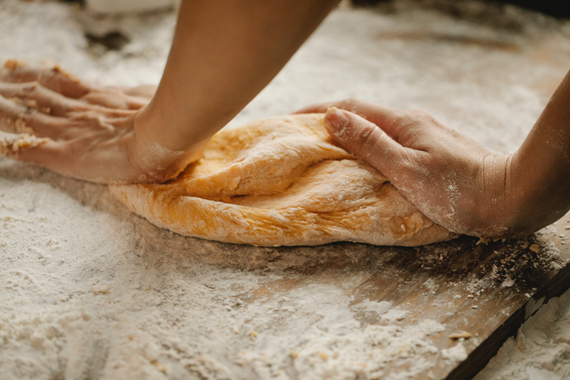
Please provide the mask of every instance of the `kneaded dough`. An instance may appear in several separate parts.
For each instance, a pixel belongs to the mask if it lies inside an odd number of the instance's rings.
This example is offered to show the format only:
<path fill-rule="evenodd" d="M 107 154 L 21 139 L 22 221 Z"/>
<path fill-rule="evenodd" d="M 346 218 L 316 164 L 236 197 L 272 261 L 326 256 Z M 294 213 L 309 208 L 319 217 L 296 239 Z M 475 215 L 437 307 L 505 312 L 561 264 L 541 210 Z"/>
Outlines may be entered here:
<path fill-rule="evenodd" d="M 243 127 L 219 131 L 209 142 L 201 159 L 185 169 L 177 179 L 164 184 L 111 186 L 111 192 L 132 211 L 144 217 L 154 224 L 183 235 L 226 242 L 267 246 L 317 245 L 340 241 L 348 241 L 382 245 L 416 246 L 452 239 L 455 235 L 427 218 L 406 200 L 378 171 L 333 143 L 324 126 L 323 114 L 285 116 L 255 122 Z"/>

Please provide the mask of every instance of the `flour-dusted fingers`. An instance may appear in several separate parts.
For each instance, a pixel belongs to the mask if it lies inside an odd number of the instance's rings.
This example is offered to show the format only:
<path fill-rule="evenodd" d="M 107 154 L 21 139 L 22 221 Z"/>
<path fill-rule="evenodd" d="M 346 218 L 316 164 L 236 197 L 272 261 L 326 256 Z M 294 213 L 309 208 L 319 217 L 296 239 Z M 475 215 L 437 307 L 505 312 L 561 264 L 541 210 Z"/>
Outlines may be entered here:
<path fill-rule="evenodd" d="M 313 113 L 326 113 L 328 108 L 334 107 L 351 111 L 345 108 L 349 100 L 342 100 L 344 101 L 339 101 L 319 103 L 310 105 L 302 108 L 292 113 L 294 114 Z"/>
<path fill-rule="evenodd" d="M 322 103 L 310 105 L 293 113 L 325 113 L 329 107 L 334 107 L 348 111 L 357 114 L 366 118 L 371 117 L 379 117 L 384 119 L 386 115 L 395 114 L 399 114 L 402 110 L 397 109 L 369 102 L 357 99 L 350 98 L 339 101 Z M 373 122 L 372 120 L 368 120 Z"/>
<path fill-rule="evenodd" d="M 6 82 L 13 82 L 17 83 L 28 82 L 39 82 L 43 86 L 61 94 L 64 96 L 77 99 L 87 94 L 93 87 L 73 75 L 63 70 L 58 65 L 48 68 L 42 68 L 34 67 L 18 61 L 9 60 L 4 64 L 4 68 L 0 71 L 0 80 Z"/>
<path fill-rule="evenodd" d="M 0 156 L 3 156 L 20 161 L 36 164 L 64 175 L 71 175 L 74 173 L 69 169 L 73 167 L 66 164 L 69 159 L 69 155 L 65 153 L 68 143 L 55 141 L 48 138 L 41 138 L 31 135 L 25 133 L 21 134 L 15 134 L 0 131 Z"/>
<path fill-rule="evenodd" d="M 397 109 L 356 99 L 348 99 L 340 101 L 317 104 L 309 106 L 295 112 L 296 114 L 301 113 L 326 113 L 328 108 L 333 107 L 353 113 L 373 123 L 379 127 L 391 137 L 397 141 L 399 140 L 401 132 L 409 123 L 405 120 L 408 116 L 409 111 Z"/>
<path fill-rule="evenodd" d="M 141 86 L 130 90 L 126 90 L 118 87 L 106 87 L 88 83 L 65 71 L 58 66 L 47 68 L 41 68 L 29 66 L 24 63 L 16 61 L 7 61 L 2 69 L 0 69 L 0 82 L 9 83 L 31 83 L 36 82 L 40 84 L 42 88 L 50 90 L 61 95 L 62 97 L 83 102 L 82 104 L 100 106 L 111 109 L 124 110 L 137 110 L 145 106 L 151 100 L 155 90 L 155 86 Z"/>
<path fill-rule="evenodd" d="M 142 85 L 137 87 L 127 88 L 118 88 L 124 95 L 127 102 L 128 109 L 133 110 L 137 110 L 147 105 L 151 101 L 154 96 L 156 92 L 157 86 L 153 85 Z"/>
<path fill-rule="evenodd" d="M 48 115 L 33 108 L 25 106 L 19 103 L 0 96 L 0 130 L 11 133 L 25 133 L 39 137 L 48 137 L 52 139 L 56 139 L 67 138 L 70 132 L 69 128 L 75 125 L 71 119 L 64 117 Z"/>
<path fill-rule="evenodd" d="M 130 115 L 133 111 L 106 107 L 89 103 L 79 100 L 66 97 L 56 92 L 46 88 L 37 82 L 25 83 L 12 83 L 0 82 L 0 95 L 19 104 L 23 105 L 54 116 L 68 116 L 83 112 L 89 112 L 111 118 L 118 117 L 122 117 Z"/>
<path fill-rule="evenodd" d="M 107 108 L 119 110 L 137 110 L 149 103 L 150 99 L 149 100 L 135 96 L 127 95 L 122 89 L 114 87 L 101 87 L 103 88 L 93 89 L 79 99 L 85 102 L 94 105 L 98 105 Z"/>
<path fill-rule="evenodd" d="M 16 159 L 21 159 L 22 157 L 31 158 L 29 155 L 30 152 L 26 153 L 25 152 L 39 147 L 49 143 L 48 149 L 54 149 L 55 145 L 54 142 L 47 138 L 40 138 L 27 134 L 19 134 L 0 131 L 0 155 Z"/>
<path fill-rule="evenodd" d="M 64 116 L 70 112 L 85 111 L 91 109 L 93 106 L 87 103 L 71 98 L 64 96 L 59 93 L 42 86 L 39 82 L 14 83 L 0 82 L 0 95 L 28 107 L 34 108 L 44 113 L 59 116 Z"/>
<path fill-rule="evenodd" d="M 394 140 L 378 126 L 367 120 L 355 114 L 333 107 L 327 110 L 325 117 L 325 126 L 335 141 L 348 151 L 362 158 L 386 176 L 392 177 L 393 173 L 401 170 L 401 165 L 407 150 Z"/>

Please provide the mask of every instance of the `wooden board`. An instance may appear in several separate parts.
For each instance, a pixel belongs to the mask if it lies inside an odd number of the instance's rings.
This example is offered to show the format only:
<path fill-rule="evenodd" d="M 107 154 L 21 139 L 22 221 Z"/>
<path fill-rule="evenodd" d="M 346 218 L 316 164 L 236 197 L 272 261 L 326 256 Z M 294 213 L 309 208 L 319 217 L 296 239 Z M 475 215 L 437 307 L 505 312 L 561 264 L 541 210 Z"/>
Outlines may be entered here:
<path fill-rule="evenodd" d="M 523 240 L 516 240 L 481 243 L 476 238 L 462 237 L 449 242 L 414 248 L 369 246 L 363 244 L 341 243 L 318 247 L 261 248 L 192 240 L 192 244 L 200 243 L 200 249 L 193 249 L 192 261 L 260 273 L 286 273 L 274 281 L 269 281 L 239 295 L 234 301 L 241 305 L 269 305 L 274 300 L 284 300 L 281 304 L 284 309 L 290 306 L 288 299 L 295 291 L 317 284 L 335 286 L 351 299 L 351 306 L 357 306 L 363 302 L 389 302 L 392 307 L 406 312 L 406 317 L 386 322 L 378 313 L 363 313 L 357 317 L 363 325 L 394 325 L 404 329 L 412 329 L 424 320 L 432 320 L 444 326 L 443 331 L 429 335 L 428 340 L 439 350 L 426 354 L 408 353 L 409 358 L 403 366 L 396 361 L 387 363 L 383 373 L 402 373 L 413 360 L 425 359 L 435 365 L 414 379 L 469 379 L 480 371 L 508 337 L 514 335 L 521 324 L 551 298 L 557 296 L 570 287 L 570 249 L 566 242 L 570 221 L 568 214 L 555 224 Z M 147 256 L 154 266 L 160 267 L 175 260 L 180 241 L 155 237 L 150 238 L 161 247 L 148 247 L 150 253 L 160 249 L 171 252 L 172 256 Z M 464 361 L 446 361 L 442 352 L 457 345 L 460 341 L 449 337 L 459 333 L 468 333 L 471 337 L 461 342 L 469 356 Z M 156 228 L 141 220 L 139 236 L 156 236 Z M 283 368 L 288 373 L 295 373 L 295 366 L 293 360 Z M 279 328 L 274 326 L 267 329 L 268 334 Z M 332 299 L 331 295 L 323 294 L 322 297 Z"/>
<path fill-rule="evenodd" d="M 424 355 L 424 359 L 437 362 L 435 366 L 417 378 L 440 379 L 469 379 L 480 371 L 508 337 L 514 335 L 522 323 L 552 297 L 559 295 L 570 286 L 570 251 L 565 243 L 565 231 L 570 219 L 566 217 L 556 224 L 524 240 L 500 241 L 480 244 L 477 238 L 463 237 L 453 241 L 419 248 L 377 247 L 353 244 L 335 244 L 320 248 L 282 248 L 265 250 L 273 259 L 265 257 L 262 261 L 277 263 L 282 260 L 290 263 L 303 262 L 302 266 L 284 264 L 296 273 L 288 279 L 281 279 L 270 285 L 258 289 L 244 297 L 245 301 L 283 297 L 298 287 L 311 283 L 334 283 L 353 297 L 353 305 L 365 300 L 390 302 L 392 306 L 408 312 L 406 317 L 395 323 L 404 329 L 413 327 L 420 320 L 430 319 L 442 324 L 446 330 L 430 336 L 433 344 L 439 348 L 440 352 Z M 469 356 L 460 363 L 450 363 L 442 357 L 441 350 L 452 348 L 460 341 L 449 337 L 458 333 L 467 333 L 472 337 L 462 342 Z M 352 286 L 343 284 L 343 279 L 364 277 L 368 279 Z M 377 316 L 364 318 L 366 324 L 386 324 Z M 384 369 L 386 373 L 403 372 L 406 368 L 395 366 Z M 318 251 L 306 256 L 306 250 Z"/>
<path fill-rule="evenodd" d="M 398 248 L 354 247 L 355 257 L 321 257 L 325 264 L 307 268 L 305 281 L 314 281 L 310 278 L 318 272 L 332 280 L 338 276 L 338 271 L 349 270 L 357 278 L 359 272 L 366 272 L 369 279 L 346 291 L 352 293 L 355 304 L 367 299 L 388 302 L 411 313 L 398 323 L 403 329 L 412 326 L 420 319 L 433 319 L 446 327 L 444 331 L 431 337 L 438 348 L 447 349 L 457 344 L 458 340 L 449 338 L 453 334 L 466 332 L 472 336 L 463 343 L 469 355 L 460 365 L 446 363 L 440 354 L 429 355 L 427 359 L 437 361 L 435 368 L 424 375 L 431 379 L 469 379 L 480 371 L 508 337 L 514 335 L 522 323 L 552 297 L 557 296 L 570 287 L 570 251 L 559 236 L 565 222 L 559 221 L 559 230 L 550 230 L 525 240 L 477 244 L 477 239 L 464 237 L 451 242 L 420 248 Z M 270 289 L 273 298 L 288 292 L 300 282 L 280 285 Z M 403 370 L 403 368 L 393 368 L 386 372 Z M 383 322 L 368 320 L 371 324 Z M 267 296 L 258 292 L 256 297 Z"/>

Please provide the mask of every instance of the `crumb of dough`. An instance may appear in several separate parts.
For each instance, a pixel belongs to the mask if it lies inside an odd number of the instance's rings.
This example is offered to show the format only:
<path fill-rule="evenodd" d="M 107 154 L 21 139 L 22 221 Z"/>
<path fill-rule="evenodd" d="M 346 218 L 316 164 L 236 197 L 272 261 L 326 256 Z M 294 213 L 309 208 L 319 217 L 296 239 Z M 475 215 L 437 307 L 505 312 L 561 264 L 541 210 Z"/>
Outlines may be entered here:
<path fill-rule="evenodd" d="M 162 364 L 157 362 L 158 361 L 154 361 L 152 362 L 151 362 L 154 366 L 158 368 L 161 372 L 165 373 L 167 372 L 167 368 Z"/>
<path fill-rule="evenodd" d="M 50 140 L 47 138 L 39 138 L 35 136 L 31 135 L 27 133 L 20 134 L 16 134 L 8 133 L 0 131 L 0 155 L 7 156 L 13 155 L 18 152 L 22 150 L 36 147 L 45 144 Z"/>
<path fill-rule="evenodd" d="M 468 339 L 472 337 L 472 334 L 471 334 L 467 332 L 463 332 L 459 333 L 454 333 L 449 336 L 449 338 L 454 340 L 463 338 L 464 339 Z"/>
<path fill-rule="evenodd" d="M 540 249 L 539 250 L 539 245 L 537 244 L 533 244 L 528 248 L 532 251 L 536 253 L 539 253 Z"/>
<path fill-rule="evenodd" d="M 487 245 L 491 240 L 490 238 L 482 237 L 480 237 L 476 244 L 476 245 L 483 244 Z"/>
<path fill-rule="evenodd" d="M 64 70 L 58 65 L 54 65 L 52 69 L 52 71 L 63 75 L 68 78 L 72 81 L 76 83 L 80 83 L 80 79 L 76 76 Z"/>
<path fill-rule="evenodd" d="M 34 108 L 38 108 L 39 105 L 38 104 L 37 100 L 33 99 L 25 99 L 18 97 L 13 97 L 8 99 L 11 100 L 17 104 L 23 105 L 27 107 Z"/>
<path fill-rule="evenodd" d="M 4 64 L 4 68 L 8 69 L 9 70 L 13 70 L 21 66 L 25 66 L 26 64 L 25 62 L 12 59 L 8 59 Z"/>
<path fill-rule="evenodd" d="M 106 295 L 110 294 L 110 287 L 106 286 L 101 288 L 91 287 L 91 291 L 94 295 L 98 295 L 103 294 L 101 295 Z"/>
<path fill-rule="evenodd" d="M 32 128 L 28 126 L 22 118 L 18 118 L 15 122 L 15 128 L 17 133 L 22 134 L 26 133 L 25 134 L 31 135 L 35 132 Z"/>

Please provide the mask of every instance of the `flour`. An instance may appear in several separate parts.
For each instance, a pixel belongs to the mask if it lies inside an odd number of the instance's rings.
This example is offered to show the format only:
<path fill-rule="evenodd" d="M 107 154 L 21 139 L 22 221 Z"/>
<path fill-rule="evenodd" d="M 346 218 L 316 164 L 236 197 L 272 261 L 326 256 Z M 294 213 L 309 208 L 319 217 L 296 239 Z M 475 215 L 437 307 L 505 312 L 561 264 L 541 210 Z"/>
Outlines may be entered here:
<path fill-rule="evenodd" d="M 438 357 L 453 363 L 463 360 L 468 340 L 440 350 L 430 340 L 446 326 L 428 318 L 416 318 L 412 328 L 402 328 L 402 322 L 413 317 L 413 306 L 369 299 L 356 300 L 350 291 L 368 279 L 364 274 L 355 275 L 345 268 L 334 271 L 334 281 L 318 272 L 324 261 L 341 256 L 347 261 L 366 260 L 366 247 L 357 252 L 350 246 L 300 248 L 293 251 L 236 246 L 185 238 L 156 228 L 128 212 L 110 197 L 105 187 L 64 178 L 37 167 L 0 158 L 0 365 L 3 379 L 269 379 L 373 378 L 406 379 L 430 373 Z M 293 111 L 308 104 L 354 96 L 396 107 L 424 109 L 495 152 L 512 152 L 520 145 L 567 67 L 570 25 L 511 8 L 504 14 L 483 14 L 474 7 L 469 22 L 403 1 L 389 11 L 336 10 L 272 83 L 232 122 L 232 126 Z M 65 3 L 6 1 L 0 2 L 0 59 L 16 58 L 33 62 L 58 62 L 67 70 L 102 84 L 122 85 L 157 84 L 170 46 L 175 17 L 172 13 L 120 18 L 94 18 Z M 569 293 L 543 306 L 502 349 L 477 379 L 568 379 Z M 90 45 L 83 35 L 86 30 L 97 35 L 117 30 L 132 40 L 121 51 L 110 51 Z M 472 278 L 469 287 L 472 298 L 491 283 Z M 509 274 L 498 268 L 495 278 L 508 285 Z M 531 260 L 532 250 L 511 260 Z M 438 292 L 437 285 L 427 283 L 426 293 Z M 445 262 L 444 255 L 434 256 L 433 262 Z M 310 284 L 302 274 L 313 271 Z M 399 369 L 385 374 L 388 364 Z"/>
<path fill-rule="evenodd" d="M 483 371 L 474 380 L 494 379 L 499 380 L 505 379 L 536 380 L 546 379 L 551 380 L 570 378 L 570 292 L 568 291 L 560 297 L 552 299 L 524 323 L 515 337 L 509 338 Z"/>
<path fill-rule="evenodd" d="M 458 363 L 459 363 L 467 358 L 467 353 L 464 346 L 463 346 L 462 342 L 459 342 L 459 343 L 451 348 L 442 350 L 442 355 L 443 359 L 449 362 Z"/>

